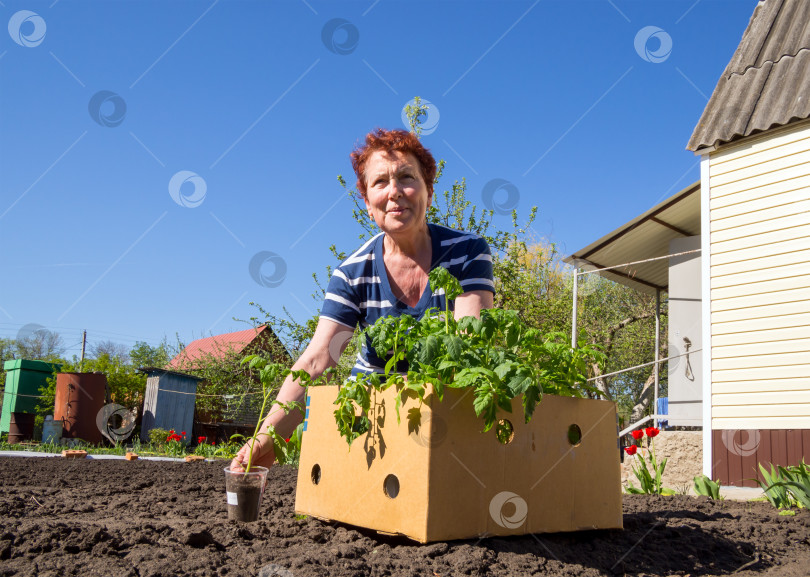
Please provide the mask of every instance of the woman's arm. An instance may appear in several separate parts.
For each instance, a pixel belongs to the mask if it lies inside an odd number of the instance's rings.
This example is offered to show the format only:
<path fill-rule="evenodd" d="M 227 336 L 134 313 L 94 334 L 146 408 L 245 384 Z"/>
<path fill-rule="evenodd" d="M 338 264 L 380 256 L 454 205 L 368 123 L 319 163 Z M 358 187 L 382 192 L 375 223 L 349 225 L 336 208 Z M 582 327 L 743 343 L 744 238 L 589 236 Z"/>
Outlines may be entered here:
<path fill-rule="evenodd" d="M 313 338 L 302 355 L 293 365 L 292 370 L 306 370 L 312 379 L 320 377 L 327 368 L 334 367 L 353 334 L 353 330 L 327 319 L 319 319 Z M 294 410 L 287 414 L 276 406 L 264 421 L 260 431 L 266 431 L 269 425 L 273 425 L 277 433 L 285 438 L 289 437 L 295 428 L 304 419 L 300 410 Z M 253 447 L 253 464 L 269 467 L 274 461 L 275 456 L 272 447 L 272 439 L 265 435 L 261 435 Z M 305 391 L 292 376 L 288 376 L 276 397 L 281 402 L 304 401 Z M 247 442 L 240 450 L 231 463 L 231 469 L 239 471 L 247 464 L 250 448 Z"/>
<path fill-rule="evenodd" d="M 455 301 L 454 318 L 458 320 L 466 316 L 471 316 L 480 317 L 480 313 L 481 309 L 493 307 L 494 294 L 487 290 L 473 290 L 462 294 L 457 297 Z"/>

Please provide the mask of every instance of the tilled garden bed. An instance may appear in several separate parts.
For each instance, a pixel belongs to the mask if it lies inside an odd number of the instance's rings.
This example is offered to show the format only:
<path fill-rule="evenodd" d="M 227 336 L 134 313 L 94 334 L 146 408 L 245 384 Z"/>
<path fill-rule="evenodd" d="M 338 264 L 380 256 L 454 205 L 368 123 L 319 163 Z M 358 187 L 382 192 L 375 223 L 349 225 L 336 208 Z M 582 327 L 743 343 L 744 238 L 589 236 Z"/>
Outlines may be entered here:
<path fill-rule="evenodd" d="M 55 458 L 0 458 L 0 576 L 102 576 L 106 577 L 219 576 L 301 577 L 319 575 L 354 576 L 420 575 L 426 577 L 464 575 L 520 576 L 525 575 L 623 575 L 646 576 L 761 575 L 794 577 L 810 575 L 810 512 L 801 509 L 795 516 L 781 516 L 770 504 L 761 502 L 715 501 L 689 496 L 660 497 L 624 496 L 624 530 L 482 539 L 420 545 L 408 540 L 308 518 L 297 519 L 293 511 L 297 469 L 272 467 L 260 521 L 244 525 L 227 521 L 222 462 L 179 463 Z"/>

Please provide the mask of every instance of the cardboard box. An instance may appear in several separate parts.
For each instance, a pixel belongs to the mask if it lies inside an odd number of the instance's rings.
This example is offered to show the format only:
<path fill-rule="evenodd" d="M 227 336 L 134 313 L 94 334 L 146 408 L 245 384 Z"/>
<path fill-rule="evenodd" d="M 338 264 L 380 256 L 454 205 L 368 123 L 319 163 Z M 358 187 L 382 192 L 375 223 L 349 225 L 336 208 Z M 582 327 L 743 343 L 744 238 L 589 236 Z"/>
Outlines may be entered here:
<path fill-rule="evenodd" d="M 385 533 L 404 535 L 420 542 L 533 533 L 622 528 L 620 465 L 615 404 L 607 401 L 544 396 L 529 424 L 523 422 L 520 400 L 513 401 L 513 413 L 499 411 L 498 418 L 510 421 L 514 433 L 507 445 L 499 442 L 493 430 L 482 434 L 483 421 L 474 414 L 472 392 L 447 389 L 442 403 L 431 394 L 421 408 L 421 422 L 408 421 L 418 407 L 418 401 L 406 400 L 400 410 L 401 424 L 397 423 L 394 388 L 372 394 L 371 430 L 354 441 L 350 448 L 338 432 L 333 413 L 337 385 L 309 388 L 296 495 L 296 513 L 373 529 Z"/>

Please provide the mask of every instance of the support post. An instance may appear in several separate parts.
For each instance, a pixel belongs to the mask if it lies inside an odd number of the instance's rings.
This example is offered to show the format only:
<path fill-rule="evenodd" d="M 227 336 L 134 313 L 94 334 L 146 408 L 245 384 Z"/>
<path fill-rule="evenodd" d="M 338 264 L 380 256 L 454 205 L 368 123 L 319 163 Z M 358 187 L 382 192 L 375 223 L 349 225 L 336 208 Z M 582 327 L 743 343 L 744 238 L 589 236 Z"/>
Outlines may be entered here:
<path fill-rule="evenodd" d="M 656 289 L 655 331 L 654 372 L 654 401 L 653 414 L 658 415 L 659 381 L 660 369 L 660 365 L 659 361 L 660 357 L 660 289 Z M 654 423 L 655 428 L 659 426 L 659 422 L 657 417 Z"/>
<path fill-rule="evenodd" d="M 82 372 L 83 364 L 85 358 L 86 338 L 86 330 L 83 331 L 82 340 L 81 355 L 80 359 L 80 363 L 79 372 Z"/>
<path fill-rule="evenodd" d="M 578 300 L 578 284 L 579 268 L 575 267 L 573 275 L 573 293 L 572 316 L 572 329 L 571 344 L 572 348 L 576 348 L 577 344 L 577 318 L 578 310 L 577 312 Z"/>

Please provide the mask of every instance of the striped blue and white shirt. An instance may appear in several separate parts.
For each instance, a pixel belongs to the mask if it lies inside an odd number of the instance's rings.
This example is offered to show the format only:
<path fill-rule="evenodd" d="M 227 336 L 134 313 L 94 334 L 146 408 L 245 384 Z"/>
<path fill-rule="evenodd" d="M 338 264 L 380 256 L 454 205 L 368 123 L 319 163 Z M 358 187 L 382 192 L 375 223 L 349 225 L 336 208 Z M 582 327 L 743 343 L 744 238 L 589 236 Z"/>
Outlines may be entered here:
<path fill-rule="evenodd" d="M 335 269 L 328 285 L 320 316 L 353 329 L 359 324 L 363 329 L 369 326 L 384 316 L 410 315 L 419 320 L 429 308 L 445 309 L 444 289 L 433 293 L 428 285 L 416 306 L 411 307 L 400 301 L 393 294 L 383 262 L 383 243 L 384 233 L 378 233 Z M 464 291 L 487 290 L 494 293 L 492 258 L 488 243 L 478 235 L 428 223 L 432 246 L 431 270 L 439 266 L 445 267 L 458 279 Z M 379 358 L 367 338 L 357 358 L 351 374 L 384 372 L 385 361 Z"/>

